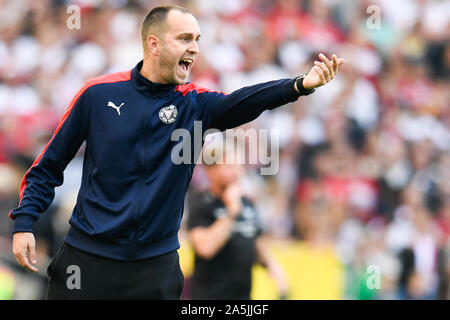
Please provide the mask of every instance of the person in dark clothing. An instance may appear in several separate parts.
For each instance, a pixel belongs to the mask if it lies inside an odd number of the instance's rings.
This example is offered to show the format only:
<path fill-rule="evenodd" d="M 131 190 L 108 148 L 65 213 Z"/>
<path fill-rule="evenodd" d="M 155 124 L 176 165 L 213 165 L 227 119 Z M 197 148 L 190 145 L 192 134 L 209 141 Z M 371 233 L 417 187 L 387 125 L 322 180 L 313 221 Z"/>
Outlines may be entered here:
<path fill-rule="evenodd" d="M 191 299 L 229 299 L 250 300 L 252 266 L 258 262 L 265 267 L 274 278 L 278 286 L 281 297 L 287 293 L 287 283 L 282 269 L 271 256 L 261 237 L 262 232 L 257 213 L 252 203 L 247 197 L 243 196 L 239 181 L 244 171 L 244 167 L 236 163 L 225 163 L 219 164 L 214 162 L 210 165 L 205 165 L 209 183 L 209 189 L 201 192 L 193 192 L 189 198 L 189 213 L 187 225 L 195 253 L 195 265 L 192 280 Z M 222 143 L 213 143 L 205 148 L 209 154 L 219 152 L 225 157 L 225 152 L 217 150 L 223 147 Z M 233 146 L 233 142 L 227 142 L 228 145 Z"/>
<path fill-rule="evenodd" d="M 190 71 L 199 53 L 198 41 L 201 34 L 197 19 L 186 9 L 175 5 L 153 8 L 146 16 L 142 25 L 142 35 L 144 58 L 130 71 L 115 73 L 88 80 L 74 97 L 51 139 L 26 173 L 21 183 L 19 205 L 8 214 L 14 221 L 12 250 L 20 265 L 37 273 L 33 226 L 39 215 L 47 209 L 54 197 L 54 189 L 63 183 L 63 172 L 84 141 L 86 142 L 81 185 L 76 204 L 69 222 L 71 226 L 60 253 L 48 269 L 49 281 L 48 298 L 104 298 L 114 292 L 116 298 L 153 298 L 157 299 L 179 297 L 182 277 L 172 277 L 180 282 L 176 285 L 166 279 L 174 272 L 180 274 L 177 251 L 179 247 L 178 234 L 183 211 L 184 199 L 196 162 L 176 164 L 170 156 L 176 144 L 171 135 L 179 129 L 194 133 L 194 121 L 200 121 L 204 129 L 215 128 L 222 130 L 235 127 L 255 119 L 264 111 L 292 102 L 332 80 L 344 60 L 333 55 L 331 61 L 321 54 L 308 74 L 294 79 L 281 79 L 242 88 L 230 94 L 210 91 L 187 82 Z M 143 281 L 132 281 L 126 277 L 119 277 L 111 291 L 109 282 L 98 283 L 99 289 L 94 291 L 87 290 L 90 285 L 82 282 L 94 279 L 98 268 L 103 268 L 106 264 L 99 258 L 133 264 L 143 259 L 147 269 L 166 269 L 167 277 L 155 276 L 154 281 L 148 282 L 143 271 L 141 277 Z M 71 270 L 80 271 L 82 284 L 67 290 Z M 117 272 L 128 268 L 105 268 L 104 279 L 115 277 Z M 130 294 L 124 294 L 129 286 L 143 286 Z M 170 254 L 169 261 L 157 257 Z"/>

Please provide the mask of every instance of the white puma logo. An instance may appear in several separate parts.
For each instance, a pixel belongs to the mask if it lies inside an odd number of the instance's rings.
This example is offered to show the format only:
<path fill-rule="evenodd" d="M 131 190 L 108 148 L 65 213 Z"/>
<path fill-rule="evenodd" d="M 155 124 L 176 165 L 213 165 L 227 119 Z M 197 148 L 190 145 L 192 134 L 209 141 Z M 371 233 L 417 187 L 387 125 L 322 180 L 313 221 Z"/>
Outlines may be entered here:
<path fill-rule="evenodd" d="M 117 111 L 119 116 L 120 116 L 120 108 L 125 104 L 123 103 L 122 103 L 117 107 L 113 102 L 109 101 L 107 105 L 108 106 L 113 108 Z"/>

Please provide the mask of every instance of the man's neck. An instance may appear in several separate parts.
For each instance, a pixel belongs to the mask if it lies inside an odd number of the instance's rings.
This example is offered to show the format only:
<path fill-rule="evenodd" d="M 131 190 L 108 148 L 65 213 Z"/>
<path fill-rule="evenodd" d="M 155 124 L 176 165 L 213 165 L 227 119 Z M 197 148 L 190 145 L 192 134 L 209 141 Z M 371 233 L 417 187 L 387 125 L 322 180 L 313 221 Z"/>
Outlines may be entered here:
<path fill-rule="evenodd" d="M 159 72 L 157 72 L 157 68 L 154 63 L 152 64 L 148 59 L 144 59 L 142 67 L 139 71 L 139 73 L 147 79 L 155 83 L 164 83 L 164 81 L 160 78 L 162 77 L 158 77 Z"/>

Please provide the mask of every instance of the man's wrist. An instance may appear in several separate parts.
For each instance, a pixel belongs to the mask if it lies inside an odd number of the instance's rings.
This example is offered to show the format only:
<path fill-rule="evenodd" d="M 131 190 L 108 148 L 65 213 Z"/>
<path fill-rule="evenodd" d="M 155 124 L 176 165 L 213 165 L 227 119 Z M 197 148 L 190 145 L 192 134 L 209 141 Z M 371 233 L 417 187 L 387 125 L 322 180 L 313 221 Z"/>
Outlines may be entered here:
<path fill-rule="evenodd" d="M 239 212 L 235 213 L 227 209 L 226 208 L 226 213 L 221 217 L 224 218 L 229 218 L 229 219 L 234 221 L 239 214 Z"/>
<path fill-rule="evenodd" d="M 33 233 L 33 226 L 35 222 L 35 220 L 33 216 L 25 214 L 21 214 L 16 216 L 15 215 L 14 222 L 12 233 L 25 232 L 29 232 Z"/>
<path fill-rule="evenodd" d="M 235 221 L 238 214 L 234 214 L 230 212 L 227 212 L 226 217 L 227 217 L 234 221 L 234 219 Z"/>
<path fill-rule="evenodd" d="M 315 88 L 311 89 L 306 89 L 303 85 L 303 80 L 306 75 L 307 74 L 305 74 L 296 78 L 294 84 L 294 88 L 298 94 L 303 96 L 311 94 L 315 91 Z"/>

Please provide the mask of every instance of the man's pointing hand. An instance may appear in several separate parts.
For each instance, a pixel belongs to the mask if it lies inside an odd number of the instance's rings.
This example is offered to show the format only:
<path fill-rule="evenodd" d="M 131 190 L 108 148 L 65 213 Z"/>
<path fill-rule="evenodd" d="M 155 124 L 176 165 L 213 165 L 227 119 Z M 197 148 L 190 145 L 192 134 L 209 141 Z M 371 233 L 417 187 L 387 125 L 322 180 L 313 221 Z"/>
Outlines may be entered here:
<path fill-rule="evenodd" d="M 303 87 L 308 90 L 321 86 L 329 82 L 334 79 L 338 72 L 338 67 L 346 62 L 343 58 L 338 58 L 334 53 L 332 56 L 331 62 L 324 54 L 320 53 L 319 57 L 321 61 L 314 61 L 314 65 L 308 74 L 304 77 L 303 82 Z"/>

